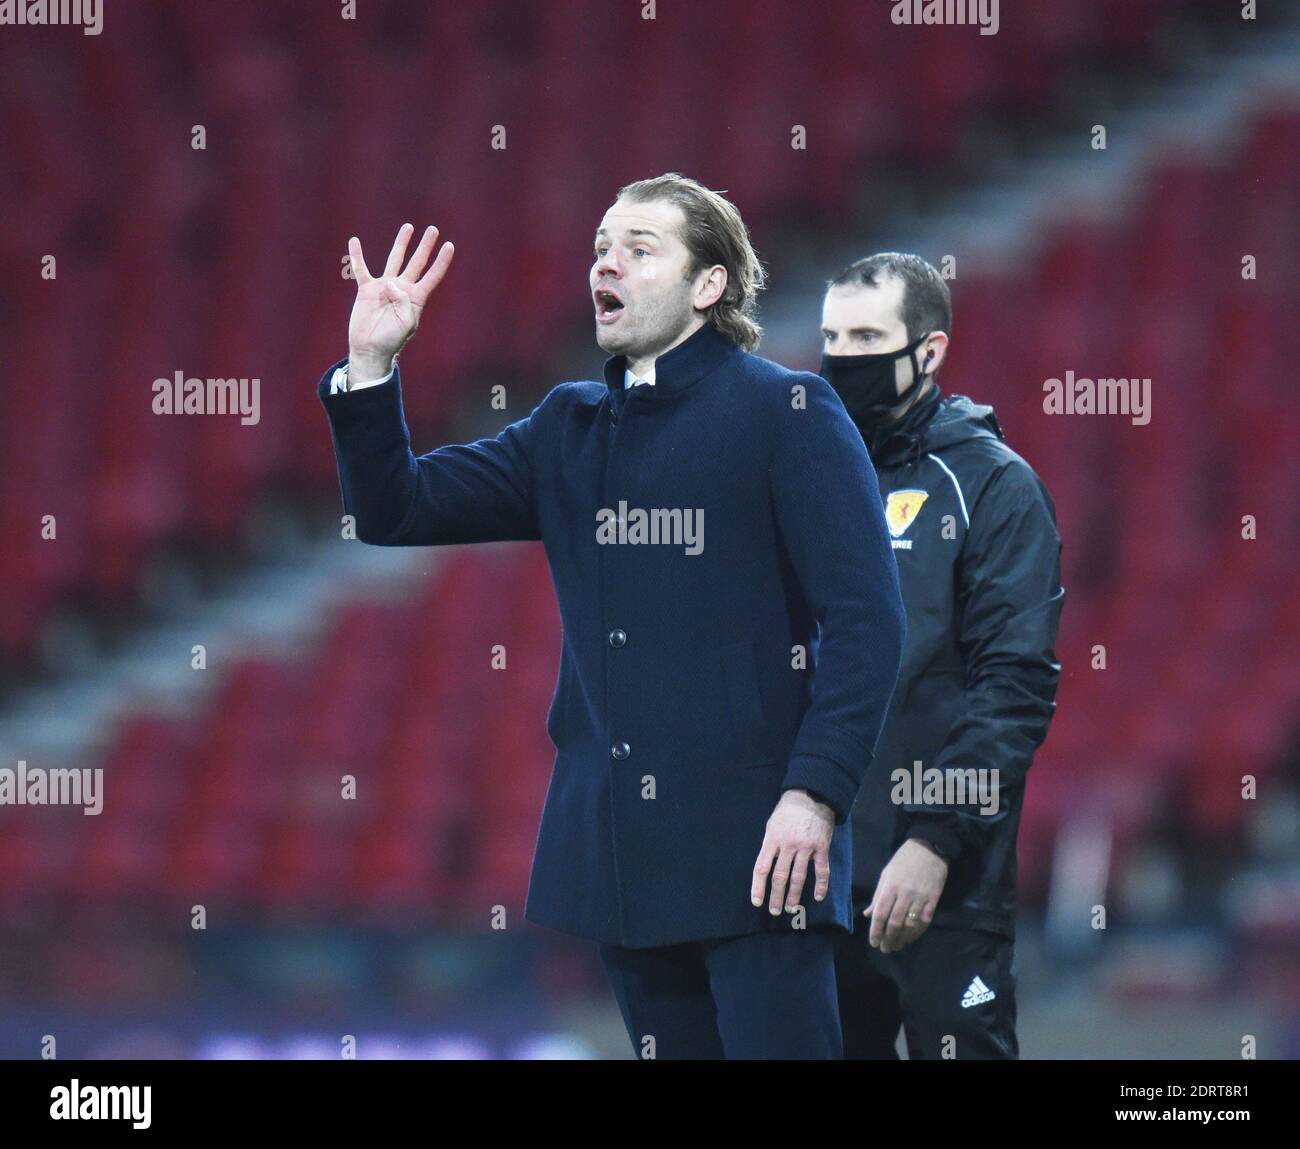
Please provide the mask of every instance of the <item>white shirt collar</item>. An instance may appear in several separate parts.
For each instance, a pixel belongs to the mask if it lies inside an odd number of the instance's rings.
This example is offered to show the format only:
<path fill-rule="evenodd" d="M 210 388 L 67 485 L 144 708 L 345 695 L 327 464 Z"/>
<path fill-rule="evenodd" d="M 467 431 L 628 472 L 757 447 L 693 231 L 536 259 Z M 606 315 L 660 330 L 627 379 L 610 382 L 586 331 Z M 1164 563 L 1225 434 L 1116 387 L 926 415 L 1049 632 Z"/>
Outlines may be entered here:
<path fill-rule="evenodd" d="M 653 363 L 650 368 L 640 377 L 634 375 L 629 369 L 625 369 L 625 389 L 632 387 L 637 380 L 651 386 L 655 385 L 655 368 Z"/>

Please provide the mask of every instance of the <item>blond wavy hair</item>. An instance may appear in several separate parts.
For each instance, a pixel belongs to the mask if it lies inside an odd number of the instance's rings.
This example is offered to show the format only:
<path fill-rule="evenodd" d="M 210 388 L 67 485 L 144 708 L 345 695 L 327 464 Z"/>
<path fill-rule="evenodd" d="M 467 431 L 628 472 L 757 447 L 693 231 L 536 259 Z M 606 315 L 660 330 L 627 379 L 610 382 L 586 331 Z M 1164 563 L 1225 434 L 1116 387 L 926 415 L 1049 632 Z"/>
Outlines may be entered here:
<path fill-rule="evenodd" d="M 766 284 L 766 273 L 750 241 L 749 233 L 738 210 L 724 195 L 674 171 L 660 176 L 631 183 L 620 189 L 617 198 L 642 203 L 660 199 L 678 205 L 686 216 L 681 237 L 692 257 L 686 278 L 692 278 L 705 268 L 720 264 L 727 272 L 727 282 L 721 298 L 706 311 L 707 320 L 721 333 L 749 352 L 757 348 L 763 332 L 756 320 L 757 297 Z"/>

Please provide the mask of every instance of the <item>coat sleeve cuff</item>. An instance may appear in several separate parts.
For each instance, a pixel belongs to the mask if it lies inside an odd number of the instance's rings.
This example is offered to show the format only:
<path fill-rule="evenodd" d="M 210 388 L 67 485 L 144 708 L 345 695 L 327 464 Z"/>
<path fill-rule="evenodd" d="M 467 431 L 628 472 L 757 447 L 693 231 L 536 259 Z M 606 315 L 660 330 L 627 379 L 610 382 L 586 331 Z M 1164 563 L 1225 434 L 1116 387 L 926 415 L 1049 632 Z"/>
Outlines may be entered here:
<path fill-rule="evenodd" d="M 348 358 L 344 357 L 326 369 L 317 386 L 318 396 L 327 407 L 333 409 L 342 409 L 360 405 L 360 401 L 349 397 L 370 390 L 367 402 L 377 402 L 377 396 L 391 395 L 391 389 L 382 388 L 381 384 L 400 379 L 400 369 L 395 359 L 391 372 L 381 379 L 352 383 L 347 374 Z"/>
<path fill-rule="evenodd" d="M 960 857 L 962 850 L 962 841 L 959 833 L 952 823 L 952 818 L 936 812 L 914 814 L 908 823 L 907 836 L 924 839 L 932 844 L 941 855 L 951 863 Z"/>
<path fill-rule="evenodd" d="M 853 806 L 861 780 L 833 759 L 799 753 L 791 758 L 783 782 L 783 789 L 804 789 L 814 794 L 833 808 L 837 824 L 845 823 Z"/>

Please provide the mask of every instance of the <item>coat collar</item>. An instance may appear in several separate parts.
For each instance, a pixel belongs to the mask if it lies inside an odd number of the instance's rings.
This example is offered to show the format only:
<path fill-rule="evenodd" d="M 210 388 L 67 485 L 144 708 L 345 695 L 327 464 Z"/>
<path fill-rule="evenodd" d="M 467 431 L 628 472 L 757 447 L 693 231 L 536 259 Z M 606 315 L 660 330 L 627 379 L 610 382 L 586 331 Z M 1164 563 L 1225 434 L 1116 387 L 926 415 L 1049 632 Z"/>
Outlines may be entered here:
<path fill-rule="evenodd" d="M 715 368 L 729 355 L 740 352 L 737 344 L 722 334 L 709 322 L 684 341 L 658 357 L 655 362 L 655 385 L 629 389 L 641 396 L 640 402 L 667 402 L 694 384 Z M 604 378 L 616 409 L 620 409 L 629 392 L 624 386 L 627 363 L 625 354 L 609 357 L 604 366 Z"/>

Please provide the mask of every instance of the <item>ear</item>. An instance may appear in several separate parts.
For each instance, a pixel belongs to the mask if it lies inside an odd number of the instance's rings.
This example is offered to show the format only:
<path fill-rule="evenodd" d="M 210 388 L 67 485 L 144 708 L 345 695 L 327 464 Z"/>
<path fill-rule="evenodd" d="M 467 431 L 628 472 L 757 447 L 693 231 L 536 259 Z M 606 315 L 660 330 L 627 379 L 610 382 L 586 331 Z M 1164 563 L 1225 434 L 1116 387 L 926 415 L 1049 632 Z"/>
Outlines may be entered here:
<path fill-rule="evenodd" d="M 721 265 L 714 265 L 697 274 L 697 283 L 692 304 L 696 310 L 705 311 L 722 299 L 728 280 L 726 268 Z"/>
<path fill-rule="evenodd" d="M 922 372 L 928 375 L 933 375 L 938 371 L 945 359 L 950 340 L 945 332 L 939 331 L 931 334 L 926 343 L 921 358 Z"/>

